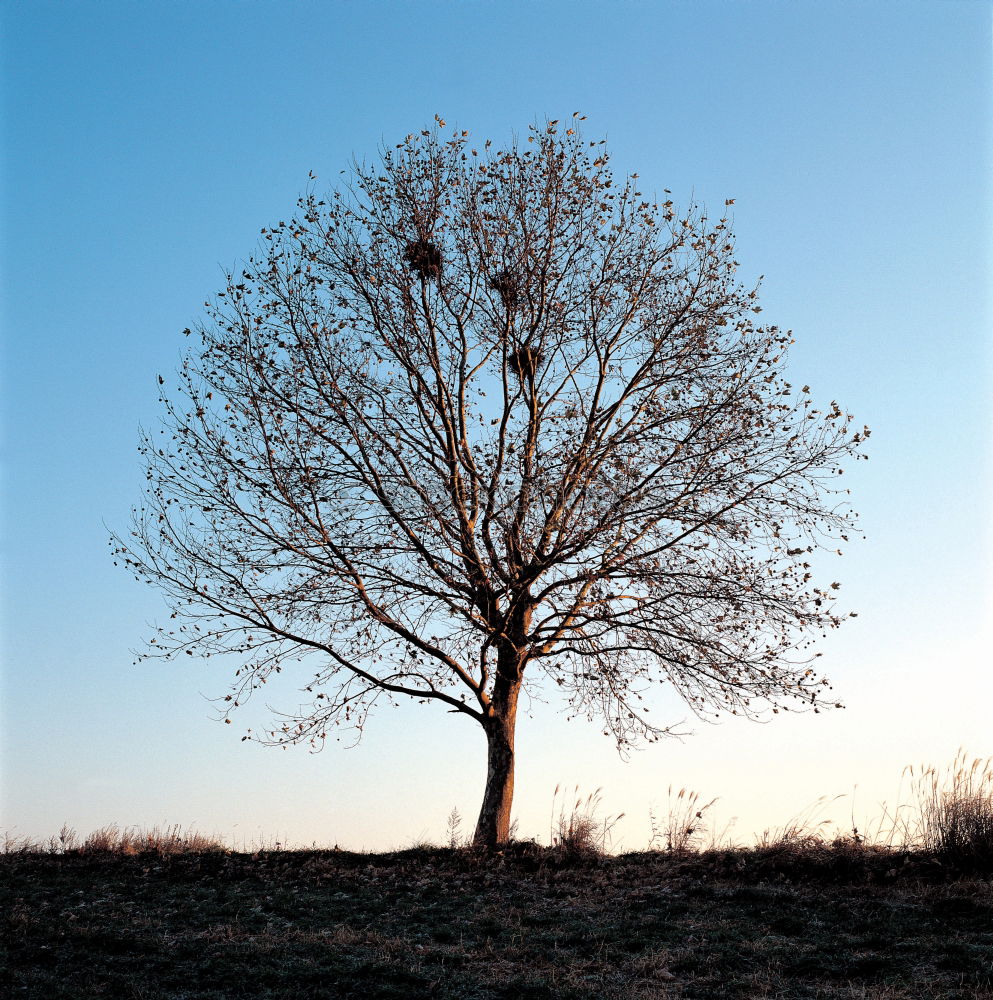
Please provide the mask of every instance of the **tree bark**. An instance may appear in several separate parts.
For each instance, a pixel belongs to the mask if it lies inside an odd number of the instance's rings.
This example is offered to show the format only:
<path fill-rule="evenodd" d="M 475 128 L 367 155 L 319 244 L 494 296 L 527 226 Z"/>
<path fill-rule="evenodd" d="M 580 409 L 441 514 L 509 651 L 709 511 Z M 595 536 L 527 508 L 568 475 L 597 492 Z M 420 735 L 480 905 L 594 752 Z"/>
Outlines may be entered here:
<path fill-rule="evenodd" d="M 509 840 L 511 810 L 514 790 L 514 742 L 516 718 L 516 691 L 514 703 L 507 714 L 495 715 L 488 718 L 484 724 L 487 740 L 487 775 L 484 796 L 473 840 L 475 846 L 495 849 Z"/>
<path fill-rule="evenodd" d="M 531 616 L 531 607 L 522 600 L 508 626 L 509 638 L 497 645 L 497 667 L 492 696 L 483 725 L 487 739 L 487 777 L 483 800 L 473 840 L 474 845 L 493 850 L 509 841 L 510 821 L 514 787 L 514 748 L 517 706 L 527 655 L 525 642 Z"/>

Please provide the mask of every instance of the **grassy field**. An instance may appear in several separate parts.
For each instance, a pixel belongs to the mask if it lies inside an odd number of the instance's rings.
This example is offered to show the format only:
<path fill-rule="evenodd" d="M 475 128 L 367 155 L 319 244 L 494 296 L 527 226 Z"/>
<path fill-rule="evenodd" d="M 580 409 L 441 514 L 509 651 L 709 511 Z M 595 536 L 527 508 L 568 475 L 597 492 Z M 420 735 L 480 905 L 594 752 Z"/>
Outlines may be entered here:
<path fill-rule="evenodd" d="M 438 847 L 375 855 L 330 851 L 264 851 L 248 855 L 189 843 L 184 850 L 15 850 L 1 855 L 3 995 L 44 1000 L 91 998 L 398 998 L 438 997 L 465 1000 L 532 998 L 870 998 L 910 1000 L 993 998 L 993 882 L 988 871 L 958 869 L 932 852 L 866 846 L 852 840 L 832 844 L 812 841 L 697 853 L 664 851 L 616 856 L 516 843 L 497 856 Z"/>
<path fill-rule="evenodd" d="M 828 833 L 802 816 L 750 847 L 723 846 L 708 820 L 712 805 L 683 789 L 671 794 L 666 815 L 651 814 L 651 851 L 612 856 L 604 850 L 617 817 L 601 817 L 599 794 L 555 797 L 549 847 L 517 841 L 496 854 L 460 846 L 458 811 L 449 816 L 449 848 L 425 847 L 385 854 L 267 849 L 238 853 L 200 834 L 106 827 L 79 841 L 69 827 L 45 843 L 10 837 L 0 847 L 2 995 L 35 1000 L 76 1000 L 93 997 L 151 1000 L 362 998 L 448 998 L 461 1000 L 731 998 L 830 998 L 834 1000 L 993 1000 L 993 759 L 969 761 L 960 753 L 946 775 L 931 767 L 913 772 L 913 801 L 899 804 L 871 832 Z"/>

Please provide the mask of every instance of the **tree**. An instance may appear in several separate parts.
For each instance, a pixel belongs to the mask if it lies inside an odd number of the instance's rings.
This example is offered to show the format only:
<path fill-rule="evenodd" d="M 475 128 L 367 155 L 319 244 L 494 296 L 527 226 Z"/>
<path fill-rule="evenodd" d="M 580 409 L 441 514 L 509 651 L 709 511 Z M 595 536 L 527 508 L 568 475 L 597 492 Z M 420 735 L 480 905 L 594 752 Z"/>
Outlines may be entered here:
<path fill-rule="evenodd" d="M 238 662 L 225 716 L 284 668 L 306 661 L 305 704 L 256 738 L 275 745 L 306 741 L 319 748 L 335 724 L 361 728 L 377 700 L 409 696 L 469 717 L 486 733 L 489 765 L 474 842 L 493 847 L 509 837 L 517 702 L 525 682 L 559 688 L 573 711 L 600 718 L 620 748 L 670 731 L 648 718 L 647 689 L 668 682 L 698 714 L 759 712 L 833 704 L 829 685 L 810 668 L 812 637 L 839 623 L 832 590 L 813 586 L 811 554 L 845 539 L 854 516 L 836 501 L 835 477 L 863 439 L 835 402 L 823 413 L 783 378 L 790 333 L 757 324 L 757 291 L 738 282 L 730 222 L 642 196 L 636 176 L 614 179 L 605 147 L 551 121 L 505 151 L 474 147 L 467 132 L 447 133 L 440 118 L 434 129 L 409 136 L 371 167 L 355 165 L 349 186 L 319 199 L 312 183 L 291 220 L 263 230 L 259 252 L 228 278 L 197 329 L 202 345 L 186 357 L 160 433 L 142 436 L 148 486 L 129 539 L 115 539 L 115 551 L 138 576 L 161 586 L 172 608 L 173 627 L 157 630 L 146 655 L 234 653 Z"/>

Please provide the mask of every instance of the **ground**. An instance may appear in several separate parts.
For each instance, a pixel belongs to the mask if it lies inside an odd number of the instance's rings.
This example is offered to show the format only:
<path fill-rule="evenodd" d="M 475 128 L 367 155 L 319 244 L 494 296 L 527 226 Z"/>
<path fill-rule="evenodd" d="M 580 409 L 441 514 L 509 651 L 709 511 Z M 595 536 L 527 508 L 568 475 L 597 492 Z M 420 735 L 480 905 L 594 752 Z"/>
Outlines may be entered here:
<path fill-rule="evenodd" d="M 993 881 L 911 854 L 842 848 L 739 850 L 687 856 L 652 853 L 613 857 L 573 856 L 532 845 L 518 845 L 494 857 L 465 850 L 421 849 L 376 856 L 335 851 L 207 852 L 174 854 L 26 853 L 0 855 L 4 995 L 45 1000 L 98 997 L 155 999 L 458 998 L 462 1000 L 537 1000 L 541 998 L 700 998 L 878 998 L 882 1000 L 993 1000 Z"/>

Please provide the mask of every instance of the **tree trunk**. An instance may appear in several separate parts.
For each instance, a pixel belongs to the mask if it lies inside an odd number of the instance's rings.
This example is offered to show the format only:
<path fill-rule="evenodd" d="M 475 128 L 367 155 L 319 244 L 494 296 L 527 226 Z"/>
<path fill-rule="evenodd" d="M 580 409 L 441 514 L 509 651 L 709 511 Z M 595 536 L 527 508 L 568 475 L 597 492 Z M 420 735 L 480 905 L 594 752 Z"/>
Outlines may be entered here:
<path fill-rule="evenodd" d="M 514 739 L 516 716 L 516 703 L 508 714 L 490 717 L 484 724 L 488 744 L 486 786 L 473 841 L 474 845 L 491 849 L 497 848 L 509 839 L 510 820 L 514 786 Z"/>
<path fill-rule="evenodd" d="M 483 800 L 473 840 L 474 845 L 492 850 L 508 842 L 514 786 L 514 749 L 517 706 L 526 661 L 525 638 L 530 621 L 531 608 L 521 601 L 509 630 L 511 638 L 498 644 L 497 667 L 492 696 L 483 725 L 487 739 L 487 777 Z"/>

